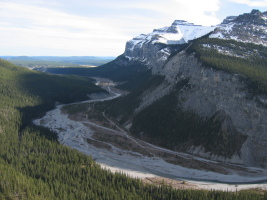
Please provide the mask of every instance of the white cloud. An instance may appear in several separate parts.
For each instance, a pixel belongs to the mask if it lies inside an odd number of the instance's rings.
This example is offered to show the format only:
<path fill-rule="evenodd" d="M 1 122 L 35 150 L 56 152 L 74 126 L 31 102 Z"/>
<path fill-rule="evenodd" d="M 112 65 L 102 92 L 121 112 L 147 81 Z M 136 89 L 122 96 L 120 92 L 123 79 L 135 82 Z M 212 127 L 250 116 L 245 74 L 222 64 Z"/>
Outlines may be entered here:
<path fill-rule="evenodd" d="M 197 23 L 201 25 L 217 25 L 221 21 L 215 16 L 215 12 L 219 10 L 219 0 L 167 0 L 163 1 L 157 1 L 151 2 L 143 1 L 139 3 L 128 3 L 128 2 L 123 5 L 119 5 L 123 8 L 134 8 L 154 11 L 158 13 L 163 14 L 165 19 L 167 18 L 173 21 L 176 19 L 183 19 L 188 21 Z"/>
<path fill-rule="evenodd" d="M 7 3 L 0 3 L 0 37 L 1 49 L 0 54 L 10 54 L 10 52 L 6 53 L 4 52 L 5 46 L 8 50 L 11 45 L 21 49 L 34 48 L 40 48 L 40 47 L 60 50 L 64 50 L 68 49 L 72 50 L 72 55 L 88 55 L 92 53 L 96 55 L 101 55 L 101 52 L 105 52 L 105 47 L 107 47 L 108 51 L 106 55 L 117 55 L 121 53 L 122 47 L 116 48 L 116 41 L 118 45 L 128 39 L 118 28 L 111 25 L 105 20 L 72 15 L 54 10 L 40 7 L 21 4 Z M 113 53 L 110 49 L 107 45 L 113 46 Z M 96 50 L 98 46 L 102 46 L 102 50 Z M 91 50 L 95 47 L 95 51 Z M 117 52 L 119 48 L 121 52 Z"/>
<path fill-rule="evenodd" d="M 69 53 L 69 55 L 92 55 L 115 56 L 123 53 L 126 41 L 142 33 L 149 33 L 155 28 L 159 28 L 164 26 L 168 26 L 176 19 L 182 19 L 196 24 L 209 25 L 214 25 L 220 23 L 215 14 L 219 9 L 219 0 L 161 0 L 138 0 L 132 1 L 116 0 L 112 1 L 108 0 L 95 1 L 89 0 L 76 0 L 75 2 L 68 0 L 56 0 L 52 1 L 36 0 L 0 0 L 0 42 L 1 44 L 0 55 L 15 54 L 42 55 L 43 49 L 57 55 Z"/>
<path fill-rule="evenodd" d="M 244 4 L 251 7 L 267 7 L 267 0 L 256 1 L 252 0 L 227 0 L 234 3 L 243 4 Z"/>
<path fill-rule="evenodd" d="M 181 10 L 185 19 L 191 22 L 191 21 L 198 24 L 205 25 L 216 25 L 220 23 L 220 21 L 216 15 L 215 13 L 220 9 L 219 4 L 219 0 L 200 0 L 202 1 L 196 0 L 173 0 L 175 1 L 180 5 L 180 9 L 178 10 Z M 177 16 L 179 16 L 178 14 L 177 12 Z"/>

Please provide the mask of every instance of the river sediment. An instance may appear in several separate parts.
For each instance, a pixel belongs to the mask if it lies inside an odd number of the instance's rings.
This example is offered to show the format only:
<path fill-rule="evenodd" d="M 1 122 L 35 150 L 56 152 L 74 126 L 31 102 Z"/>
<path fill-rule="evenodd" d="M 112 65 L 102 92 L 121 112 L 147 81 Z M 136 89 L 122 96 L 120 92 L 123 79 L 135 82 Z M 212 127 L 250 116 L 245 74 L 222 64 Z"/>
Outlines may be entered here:
<path fill-rule="evenodd" d="M 267 170 L 256 168 L 248 168 L 243 166 L 233 165 L 211 161 L 187 154 L 173 151 L 156 146 L 137 139 L 132 136 L 116 124 L 103 113 L 97 113 L 107 120 L 101 121 L 90 118 L 86 112 L 91 109 L 93 102 L 106 101 L 119 97 L 121 95 L 120 91 L 114 89 L 114 83 L 108 80 L 102 79 L 98 79 L 97 83 L 109 91 L 109 95 L 106 94 L 101 97 L 96 95 L 94 99 L 82 102 L 71 104 L 72 106 L 83 105 L 82 111 L 75 115 L 69 114 L 63 109 L 64 105 L 57 106 L 54 110 L 47 112 L 43 118 L 34 120 L 34 124 L 50 128 L 57 133 L 59 137 L 59 141 L 63 144 L 78 150 L 90 156 L 104 168 L 125 173 L 133 177 L 142 178 L 145 182 L 158 184 L 162 181 L 173 183 L 173 187 L 182 188 L 195 188 L 232 190 L 234 191 L 246 188 L 256 188 L 267 189 Z"/>

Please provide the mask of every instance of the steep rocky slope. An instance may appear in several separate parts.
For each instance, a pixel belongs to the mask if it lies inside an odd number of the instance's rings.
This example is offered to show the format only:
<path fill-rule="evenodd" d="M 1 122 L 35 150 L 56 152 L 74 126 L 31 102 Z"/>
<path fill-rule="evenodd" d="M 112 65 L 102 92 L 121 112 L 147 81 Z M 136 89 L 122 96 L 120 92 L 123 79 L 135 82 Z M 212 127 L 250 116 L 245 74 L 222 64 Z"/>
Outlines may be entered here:
<path fill-rule="evenodd" d="M 148 70 L 151 70 L 153 76 L 159 76 L 164 77 L 160 83 L 139 91 L 135 96 L 130 97 L 135 100 L 135 107 L 126 113 L 120 112 L 115 112 L 113 108 L 109 108 L 108 113 L 115 118 L 136 136 L 163 146 L 176 150 L 188 152 L 214 160 L 256 166 L 267 167 L 267 153 L 267 97 L 264 89 L 266 81 L 266 48 L 258 44 L 266 45 L 267 23 L 267 13 L 254 10 L 250 13 L 246 13 L 237 17 L 229 17 L 221 24 L 215 27 L 208 27 L 196 26 L 183 21 L 176 21 L 169 27 L 158 29 L 147 35 L 143 34 L 127 42 L 124 54 L 114 61 L 115 65 L 127 67 L 133 62 L 137 62 Z M 205 42 L 198 43 L 202 37 L 206 38 Z M 117 102 L 123 103 L 123 98 Z M 204 57 L 210 55 L 209 60 Z M 116 101 L 113 105 L 116 108 Z M 252 63 L 247 65 L 242 63 Z"/>
<path fill-rule="evenodd" d="M 112 102 L 108 106 L 106 113 L 118 121 L 135 136 L 162 146 L 179 151 L 183 151 L 220 161 L 256 166 L 267 167 L 267 159 L 266 155 L 267 145 L 266 127 L 267 117 L 267 39 L 267 12 L 261 12 L 253 9 L 250 13 L 228 17 L 219 26 L 209 27 L 198 26 L 177 19 L 170 27 L 156 29 L 150 34 L 142 34 L 126 43 L 125 52 L 112 62 L 94 69 L 67 69 L 70 71 L 55 70 L 59 73 L 106 77 L 124 83 L 119 86 L 132 92 L 130 94 Z"/>
<path fill-rule="evenodd" d="M 185 150 L 189 152 L 213 159 L 218 160 L 250 165 L 266 163 L 267 141 L 266 127 L 267 114 L 266 105 L 267 99 L 265 95 L 255 95 L 251 98 L 251 94 L 247 92 L 246 85 L 243 80 L 241 75 L 233 74 L 219 70 L 215 70 L 211 68 L 206 68 L 192 55 L 188 55 L 183 51 L 172 58 L 164 67 L 162 73 L 167 74 L 168 80 L 172 80 L 170 86 L 174 81 L 179 82 L 188 78 L 190 87 L 188 86 L 180 90 L 177 99 L 177 104 L 183 112 L 192 112 L 205 121 L 212 120 L 212 122 L 218 121 L 221 126 L 218 131 L 222 133 L 222 140 L 237 139 L 227 148 L 235 148 L 237 144 L 239 147 L 226 156 L 221 152 L 215 152 L 215 147 L 210 149 L 210 153 L 206 152 L 203 144 L 192 145 L 188 145 Z M 224 146 L 220 151 L 229 151 Z M 221 140 L 220 144 L 225 143 Z M 198 131 L 201 132 L 201 126 Z M 172 77 L 168 76 L 170 73 Z"/>

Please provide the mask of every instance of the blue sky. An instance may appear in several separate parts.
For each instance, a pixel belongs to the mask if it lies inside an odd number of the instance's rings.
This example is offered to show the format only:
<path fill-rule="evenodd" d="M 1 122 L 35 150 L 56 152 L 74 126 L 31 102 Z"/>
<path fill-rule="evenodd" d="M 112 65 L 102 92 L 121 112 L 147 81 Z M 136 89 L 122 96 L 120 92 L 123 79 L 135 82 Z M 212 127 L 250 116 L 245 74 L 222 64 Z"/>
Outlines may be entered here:
<path fill-rule="evenodd" d="M 267 11 L 267 0 L 111 0 L 26 0 L 0 0 L 0 55 L 27 56 L 117 56 L 124 53 L 125 42 L 142 33 L 149 33 L 155 28 L 160 28 L 166 26 L 170 26 L 174 20 L 186 20 L 193 23 L 207 26 L 219 24 L 226 16 L 237 15 L 250 12 L 253 8 L 262 11 Z"/>

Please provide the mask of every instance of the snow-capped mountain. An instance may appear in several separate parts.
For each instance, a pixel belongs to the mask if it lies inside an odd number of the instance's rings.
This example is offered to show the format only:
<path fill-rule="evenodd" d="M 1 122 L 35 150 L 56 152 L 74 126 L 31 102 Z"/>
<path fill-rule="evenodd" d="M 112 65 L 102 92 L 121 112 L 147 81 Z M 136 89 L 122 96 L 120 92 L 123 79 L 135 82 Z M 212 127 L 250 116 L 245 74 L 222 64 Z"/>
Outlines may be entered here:
<path fill-rule="evenodd" d="M 252 12 L 226 18 L 220 25 L 212 27 L 198 26 L 185 21 L 177 20 L 169 27 L 155 29 L 152 33 L 140 35 L 127 42 L 124 54 L 104 67 L 118 71 L 131 71 L 132 75 L 137 80 L 142 71 L 151 72 L 152 76 L 159 76 L 164 78 L 159 84 L 159 80 L 150 87 L 141 85 L 137 96 L 132 95 L 133 102 L 138 102 L 129 114 L 129 107 L 124 108 L 120 105 L 116 107 L 122 109 L 121 113 L 112 115 L 126 128 L 137 136 L 161 144 L 165 140 L 163 145 L 214 160 L 257 166 L 267 167 L 266 153 L 267 149 L 267 137 L 266 133 L 267 127 L 267 93 L 264 89 L 267 75 L 266 68 L 264 64 L 267 60 L 267 12 L 262 12 L 253 9 Z M 261 88 L 266 92 L 260 93 L 252 91 Z M 132 79 L 131 85 L 137 84 Z M 129 105 L 129 98 L 124 105 Z"/>
<path fill-rule="evenodd" d="M 172 53 L 180 49 L 179 45 L 188 43 L 190 41 L 196 39 L 205 35 L 213 31 L 216 27 L 209 27 L 197 25 L 192 24 L 182 20 L 175 20 L 170 27 L 166 27 L 157 29 L 154 29 L 152 33 L 146 34 L 142 34 L 134 38 L 126 43 L 126 47 L 125 49 L 124 56 L 130 60 L 139 61 L 151 68 L 153 65 L 154 69 L 158 66 L 158 67 L 162 66 Z"/>
<path fill-rule="evenodd" d="M 90 75 L 113 78 L 126 84 L 122 87 L 135 92 L 116 102 L 120 105 L 113 105 L 109 114 L 123 126 L 136 136 L 179 151 L 183 151 L 214 160 L 263 167 L 267 168 L 267 133 L 267 72 L 266 68 L 267 58 L 267 12 L 261 12 L 253 9 L 250 13 L 228 17 L 219 25 L 214 27 L 203 27 L 179 20 L 174 21 L 170 27 L 155 29 L 152 33 L 140 35 L 127 42 L 125 52 L 113 61 L 96 69 L 91 69 Z"/>
<path fill-rule="evenodd" d="M 157 29 L 154 29 L 150 34 L 142 34 L 127 42 L 124 54 L 123 54 L 128 60 L 142 62 L 143 64 L 156 71 L 161 68 L 172 54 L 179 51 L 180 49 L 179 45 L 188 43 L 193 40 L 201 37 L 210 33 L 210 38 L 216 38 L 230 40 L 234 40 L 249 43 L 259 44 L 267 46 L 267 12 L 261 12 L 258 10 L 252 10 L 251 13 L 247 13 L 237 16 L 229 16 L 219 25 L 210 27 L 197 25 L 181 20 L 175 20 L 171 26 Z"/>
<path fill-rule="evenodd" d="M 127 42 L 127 50 L 129 51 L 134 50 L 135 47 L 141 48 L 143 44 L 147 43 L 151 43 L 153 44 L 158 43 L 170 45 L 175 44 L 181 44 L 186 43 L 191 40 L 198 38 L 214 30 L 215 27 L 208 27 L 196 25 L 187 22 L 182 20 L 175 20 L 170 27 L 166 27 L 157 29 L 154 29 L 152 33 L 147 34 L 141 34 L 140 36 L 136 37 L 131 40 Z"/>
<path fill-rule="evenodd" d="M 228 17 L 215 29 L 214 33 L 210 35 L 211 38 L 230 39 L 242 42 L 252 43 L 267 46 L 267 12 L 261 12 L 258 10 L 252 10 L 251 13 L 247 13 L 237 16 L 232 16 Z"/>

